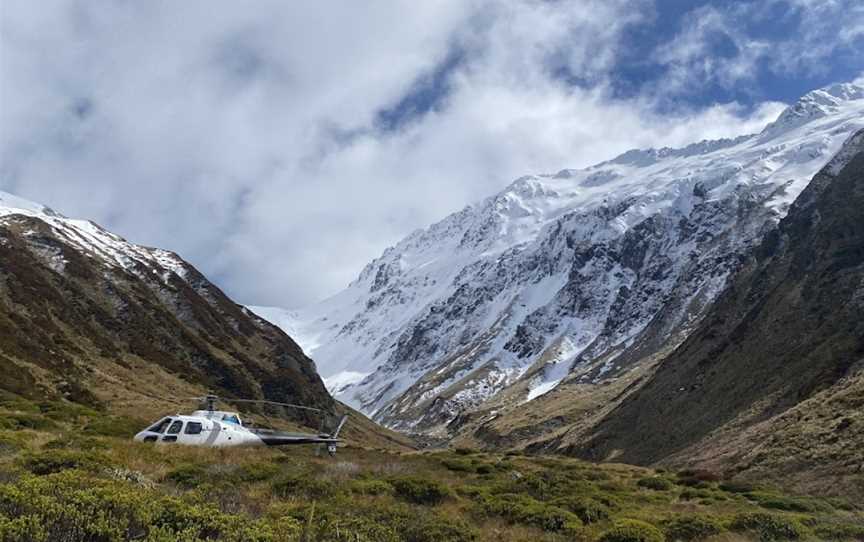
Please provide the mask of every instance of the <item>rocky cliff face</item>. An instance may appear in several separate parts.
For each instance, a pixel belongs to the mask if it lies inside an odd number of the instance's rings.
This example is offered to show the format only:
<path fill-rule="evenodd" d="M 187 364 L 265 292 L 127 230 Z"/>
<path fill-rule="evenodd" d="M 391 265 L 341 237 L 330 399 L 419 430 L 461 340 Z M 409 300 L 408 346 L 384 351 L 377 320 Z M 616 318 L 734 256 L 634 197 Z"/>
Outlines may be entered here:
<path fill-rule="evenodd" d="M 861 494 L 860 478 L 864 463 L 864 322 L 864 131 L 859 131 L 803 191 L 777 229 L 769 233 L 747 261 L 696 331 L 660 365 L 647 383 L 606 416 L 583 442 L 572 442 L 567 449 L 591 457 L 641 463 L 674 460 L 734 471 L 769 472 L 823 488 L 840 481 L 847 492 L 857 484 L 857 493 Z"/>
<path fill-rule="evenodd" d="M 193 267 L 171 252 L 131 244 L 90 222 L 65 218 L 49 209 L 0 192 L 0 371 L 0 389 L 33 398 L 59 396 L 85 403 L 121 401 L 138 396 L 168 400 L 182 393 L 212 389 L 223 395 L 303 403 L 329 409 L 334 403 L 316 372 L 314 364 L 284 332 L 231 301 Z"/>
<path fill-rule="evenodd" d="M 757 247 L 696 331 L 660 365 L 653 376 L 578 440 L 557 439 L 546 443 L 547 449 L 561 449 L 591 457 L 641 463 L 662 461 L 691 464 L 738 473 L 778 476 L 812 490 L 852 492 L 862 496 L 864 405 L 864 131 L 859 131 L 801 193 L 784 220 Z"/>
<path fill-rule="evenodd" d="M 448 437 L 459 431 L 471 412 L 494 412 L 544 397 L 564 382 L 578 385 L 584 393 L 603 390 L 680 343 L 690 334 L 752 247 L 777 224 L 813 175 L 835 154 L 850 134 L 864 125 L 864 89 L 853 85 L 838 85 L 808 94 L 761 133 L 729 140 L 701 142 L 682 149 L 634 151 L 589 168 L 521 178 L 499 194 L 409 236 L 366 267 L 357 280 L 344 291 L 319 305 L 293 312 L 259 308 L 254 310 L 291 330 L 313 357 L 336 396 L 394 428 Z"/>

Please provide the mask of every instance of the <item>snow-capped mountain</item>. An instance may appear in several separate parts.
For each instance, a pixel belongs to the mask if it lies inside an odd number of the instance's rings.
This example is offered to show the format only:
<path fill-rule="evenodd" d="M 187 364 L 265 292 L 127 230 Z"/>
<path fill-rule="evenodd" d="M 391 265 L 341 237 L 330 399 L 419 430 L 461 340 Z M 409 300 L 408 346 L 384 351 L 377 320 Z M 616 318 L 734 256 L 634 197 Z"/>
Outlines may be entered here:
<path fill-rule="evenodd" d="M 40 399 L 57 396 L 88 404 L 122 403 L 129 412 L 139 405 L 197 394 L 210 389 L 229 396 L 263 398 L 329 408 L 334 405 L 312 363 L 285 333 L 232 301 L 196 269 L 171 251 L 135 245 L 89 221 L 67 218 L 42 205 L 0 191 L 0 371 L 7 377 L 0 379 L 0 390 Z"/>
<path fill-rule="evenodd" d="M 645 358 L 679 344 L 702 317 L 746 252 L 785 215 L 792 201 L 854 131 L 864 126 L 864 87 L 844 83 L 808 93 L 760 133 L 727 140 L 705 141 L 679 149 L 635 150 L 586 169 L 522 177 L 498 194 L 410 235 L 369 264 L 346 290 L 316 305 L 295 311 L 253 307 L 254 311 L 290 331 L 316 363 L 330 390 L 338 397 L 394 428 L 435 433 L 464 411 L 478 406 L 508 390 L 526 402 L 551 391 L 564 377 L 598 385 Z"/>
<path fill-rule="evenodd" d="M 0 218 L 15 215 L 34 217 L 49 225 L 55 234 L 71 245 L 85 253 L 101 260 L 106 264 L 134 272 L 141 265 L 157 270 L 164 281 L 168 280 L 166 273 L 174 273 L 180 278 L 186 278 L 188 265 L 174 253 L 161 249 L 145 247 L 131 243 L 88 220 L 73 219 L 68 218 L 45 206 L 5 192 L 0 191 Z M 52 261 L 55 271 L 61 271 L 66 263 L 57 250 Z M 24 233 L 25 236 L 37 234 L 33 231 Z"/>

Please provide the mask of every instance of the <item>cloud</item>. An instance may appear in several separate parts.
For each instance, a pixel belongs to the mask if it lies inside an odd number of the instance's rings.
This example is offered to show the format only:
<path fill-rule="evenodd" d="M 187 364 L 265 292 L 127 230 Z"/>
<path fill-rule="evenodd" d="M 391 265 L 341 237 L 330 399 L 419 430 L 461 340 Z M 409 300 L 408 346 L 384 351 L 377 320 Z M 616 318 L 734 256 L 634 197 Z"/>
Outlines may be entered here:
<path fill-rule="evenodd" d="M 656 94 L 677 94 L 696 91 L 715 85 L 729 89 L 740 89 L 745 82 L 755 90 L 754 81 L 766 72 L 781 76 L 797 76 L 829 73 L 834 66 L 833 57 L 842 54 L 860 56 L 864 49 L 864 6 L 857 0 L 766 0 L 758 2 L 733 2 L 716 5 L 710 4 L 693 9 L 683 17 L 681 30 L 654 50 L 654 61 L 665 69 L 664 77 L 658 80 Z"/>
<path fill-rule="evenodd" d="M 729 14 L 711 6 L 694 9 L 684 19 L 684 27 L 678 35 L 657 49 L 654 60 L 667 67 L 668 72 L 661 85 L 663 92 L 679 92 L 700 87 L 712 82 L 731 87 L 753 79 L 757 76 L 759 59 L 770 49 L 768 44 L 748 37 Z"/>
<path fill-rule="evenodd" d="M 215 7 L 211 2 L 6 1 L 0 20 L 0 188 L 46 203 L 70 215 L 89 217 L 135 241 L 177 250 L 243 303 L 297 306 L 337 291 L 355 277 L 365 263 L 401 237 L 497 190 L 522 174 L 589 165 L 634 147 L 674 145 L 756 131 L 777 115 L 783 104 L 687 106 L 686 101 L 660 114 L 651 92 L 624 100 L 611 91 L 619 57 L 626 52 L 622 36 L 651 16 L 650 1 L 445 0 L 430 2 L 233 2 Z M 732 83 L 750 78 L 748 61 L 741 61 L 743 38 L 728 30 L 726 15 L 720 14 L 657 54 L 669 64 L 681 64 L 680 86 L 688 87 L 689 66 L 712 52 L 701 40 L 711 30 L 732 35 L 736 53 L 699 72 Z"/>

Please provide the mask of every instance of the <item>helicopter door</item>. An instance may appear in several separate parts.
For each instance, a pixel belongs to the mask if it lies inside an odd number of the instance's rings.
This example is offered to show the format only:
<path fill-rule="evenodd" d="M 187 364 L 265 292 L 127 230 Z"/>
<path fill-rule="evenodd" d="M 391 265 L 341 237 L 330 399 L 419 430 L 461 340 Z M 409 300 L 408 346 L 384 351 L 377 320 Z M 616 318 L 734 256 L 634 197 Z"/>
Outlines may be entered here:
<path fill-rule="evenodd" d="M 185 428 L 180 438 L 181 443 L 194 445 L 203 444 L 206 438 L 204 425 L 202 422 L 194 421 L 187 421 L 185 427 Z"/>
<path fill-rule="evenodd" d="M 163 442 L 176 442 L 181 429 L 184 423 L 180 420 L 176 420 L 171 423 L 165 435 L 162 439 Z"/>

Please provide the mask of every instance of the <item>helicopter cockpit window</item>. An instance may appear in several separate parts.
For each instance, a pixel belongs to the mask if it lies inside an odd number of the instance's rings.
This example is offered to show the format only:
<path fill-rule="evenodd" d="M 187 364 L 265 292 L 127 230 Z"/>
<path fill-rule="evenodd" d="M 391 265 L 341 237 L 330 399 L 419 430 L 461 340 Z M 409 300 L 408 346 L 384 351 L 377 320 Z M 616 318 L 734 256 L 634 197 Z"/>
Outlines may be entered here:
<path fill-rule="evenodd" d="M 224 415 L 222 419 L 222 421 L 224 421 L 230 423 L 239 425 L 241 423 L 240 422 L 239 418 L 235 415 Z"/>
<path fill-rule="evenodd" d="M 202 424 L 198 422 L 188 422 L 186 426 L 185 433 L 186 434 L 196 435 L 202 433 Z"/>
<path fill-rule="evenodd" d="M 165 430 L 167 426 L 172 422 L 171 418 L 164 418 L 157 423 L 146 431 L 162 434 Z"/>
<path fill-rule="evenodd" d="M 182 427 L 183 423 L 181 420 L 175 420 L 170 426 L 168 429 L 167 434 L 171 435 L 178 434 L 180 431 Z"/>

